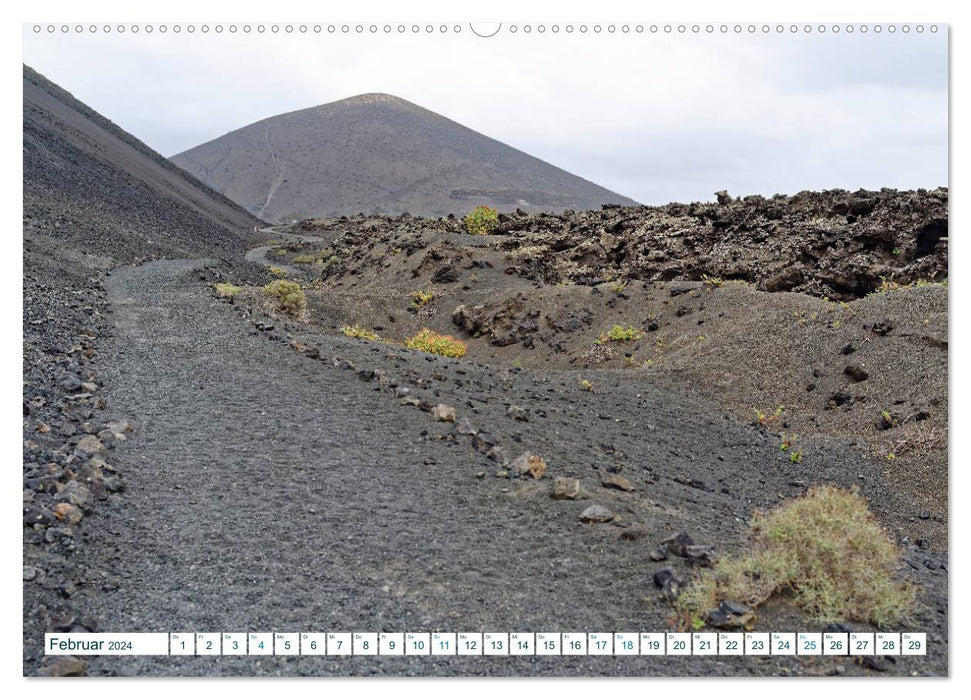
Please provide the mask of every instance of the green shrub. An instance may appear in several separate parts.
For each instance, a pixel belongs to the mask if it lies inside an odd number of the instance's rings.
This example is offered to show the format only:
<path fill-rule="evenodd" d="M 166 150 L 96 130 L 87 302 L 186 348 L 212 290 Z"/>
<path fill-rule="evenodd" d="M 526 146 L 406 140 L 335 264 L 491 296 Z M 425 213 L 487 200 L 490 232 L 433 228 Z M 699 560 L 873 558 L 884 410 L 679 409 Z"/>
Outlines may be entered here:
<path fill-rule="evenodd" d="M 468 350 L 465 343 L 449 335 L 443 335 L 425 328 L 418 333 L 405 341 L 405 346 L 410 349 L 414 349 L 433 354 L 456 358 L 464 356 Z"/>
<path fill-rule="evenodd" d="M 306 307 L 306 296 L 299 284 L 286 280 L 276 280 L 266 285 L 263 289 L 264 293 L 276 300 L 279 310 L 290 315 L 294 316 L 298 315 L 304 311 Z"/>
<path fill-rule="evenodd" d="M 230 283 L 214 283 L 213 287 L 217 296 L 221 298 L 234 298 L 241 290 L 241 288 Z"/>
<path fill-rule="evenodd" d="M 293 262 L 297 264 L 311 264 L 315 261 L 315 257 L 313 255 L 305 254 L 296 255 L 293 259 Z"/>
<path fill-rule="evenodd" d="M 281 277 L 285 276 L 286 272 L 282 269 L 278 267 L 273 266 L 269 268 L 269 273 L 277 277 Z"/>
<path fill-rule="evenodd" d="M 880 625 L 890 624 L 907 618 L 914 605 L 915 589 L 895 579 L 899 553 L 887 533 L 868 510 L 866 501 L 856 489 L 848 491 L 827 485 L 812 486 L 805 496 L 790 501 L 765 514 L 756 513 L 751 526 L 751 550 L 742 557 L 721 556 L 712 569 L 703 572 L 679 598 L 677 605 L 684 620 L 699 620 L 725 600 L 754 606 L 764 602 L 777 593 L 791 593 L 795 603 L 819 621 L 853 620 Z"/>
<path fill-rule="evenodd" d="M 478 206 L 465 217 L 464 221 L 466 228 L 469 233 L 478 235 L 492 233 L 498 226 L 499 221 L 497 210 L 486 206 Z"/>
<path fill-rule="evenodd" d="M 371 341 L 379 339 L 379 336 L 375 333 L 357 324 L 350 326 L 345 325 L 341 328 L 341 332 L 344 336 Z"/>
<path fill-rule="evenodd" d="M 615 324 L 611 329 L 599 336 L 596 342 L 601 345 L 610 342 L 620 342 L 635 341 L 641 339 L 644 335 L 644 331 L 632 326 L 625 327 Z"/>
<path fill-rule="evenodd" d="M 430 290 L 419 290 L 411 294 L 412 298 L 412 306 L 417 309 L 421 309 L 432 301 L 435 296 L 434 291 Z"/>

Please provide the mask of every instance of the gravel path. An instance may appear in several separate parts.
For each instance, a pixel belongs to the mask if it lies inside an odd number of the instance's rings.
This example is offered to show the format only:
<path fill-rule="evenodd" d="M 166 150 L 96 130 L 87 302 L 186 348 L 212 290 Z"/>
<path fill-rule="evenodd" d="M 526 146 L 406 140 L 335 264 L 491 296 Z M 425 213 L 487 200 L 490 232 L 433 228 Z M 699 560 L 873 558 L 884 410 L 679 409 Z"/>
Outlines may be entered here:
<path fill-rule="evenodd" d="M 291 275 L 300 275 L 301 271 L 294 267 L 278 260 L 269 260 L 267 256 L 270 251 L 280 246 L 277 244 L 254 247 L 245 253 L 245 260 L 268 267 L 276 267 Z M 334 238 L 336 234 L 325 237 L 285 233 L 271 228 L 264 228 L 259 231 L 283 242 L 328 242 Z"/>
<path fill-rule="evenodd" d="M 299 338 L 317 344 L 326 361 L 312 359 L 294 350 L 244 319 L 233 305 L 218 302 L 197 278 L 200 261 L 163 261 L 117 269 L 107 280 L 113 330 L 105 352 L 109 407 L 132 421 L 135 431 L 111 459 L 126 476 L 125 507 L 95 512 L 86 522 L 89 569 L 114 574 L 118 581 L 86 596 L 90 614 L 101 621 L 101 631 L 666 631 L 670 607 L 656 600 L 647 553 L 671 528 L 691 527 L 697 539 L 741 541 L 747 510 L 775 502 L 793 479 L 773 440 L 674 394 L 619 382 L 584 412 L 573 373 L 509 373 L 335 337 Z M 643 657 L 394 658 L 384 657 L 102 657 L 90 659 L 88 674 L 225 675 L 768 675 L 821 672 L 795 659 Z M 497 467 L 462 442 L 437 439 L 445 425 L 328 360 L 331 354 L 411 378 L 434 400 L 445 401 L 503 438 L 511 457 L 528 446 L 546 457 L 553 473 L 582 477 L 596 498 L 575 502 L 549 499 L 549 481 L 509 481 L 491 476 Z M 634 495 L 602 489 L 591 464 L 600 441 L 621 446 L 636 466 L 625 472 L 640 488 Z M 649 534 L 640 542 L 622 542 L 614 525 L 580 525 L 576 516 L 591 503 L 604 503 L 626 519 L 646 523 Z M 840 481 L 850 454 L 836 444 L 815 448 L 820 477 Z M 530 423 L 510 419 L 505 408 L 511 400 L 531 408 Z M 693 489 L 672 477 L 689 473 L 723 489 Z M 906 660 L 893 672 L 927 671 L 922 660 Z M 596 440 L 589 438 L 592 415 L 598 416 Z M 862 464 L 851 476 L 875 474 Z M 592 375 L 598 388 L 613 380 Z"/>

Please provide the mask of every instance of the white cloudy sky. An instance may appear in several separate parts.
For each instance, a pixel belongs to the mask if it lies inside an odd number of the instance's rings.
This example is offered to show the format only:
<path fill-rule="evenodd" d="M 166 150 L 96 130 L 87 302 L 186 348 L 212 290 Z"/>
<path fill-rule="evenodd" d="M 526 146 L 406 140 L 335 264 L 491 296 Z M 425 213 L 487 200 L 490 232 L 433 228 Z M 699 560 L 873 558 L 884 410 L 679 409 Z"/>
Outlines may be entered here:
<path fill-rule="evenodd" d="M 733 194 L 792 192 L 823 188 L 935 187 L 948 184 L 947 27 L 935 32 L 789 34 L 723 35 L 662 33 L 588 34 L 501 32 L 491 39 L 476 38 L 465 25 L 460 34 L 368 34 L 300 34 L 158 33 L 35 34 L 27 24 L 24 29 L 24 61 L 163 154 L 169 156 L 256 120 L 366 92 L 387 92 L 409 100 L 616 191 L 646 203 L 711 199 L 714 191 L 727 188 Z"/>

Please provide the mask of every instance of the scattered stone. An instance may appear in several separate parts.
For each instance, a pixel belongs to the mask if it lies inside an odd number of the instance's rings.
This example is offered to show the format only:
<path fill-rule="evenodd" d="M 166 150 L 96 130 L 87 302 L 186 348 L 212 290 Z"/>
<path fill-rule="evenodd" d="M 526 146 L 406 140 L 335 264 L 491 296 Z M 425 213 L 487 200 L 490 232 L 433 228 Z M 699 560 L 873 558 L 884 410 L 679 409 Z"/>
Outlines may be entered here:
<path fill-rule="evenodd" d="M 886 656 L 863 656 L 858 658 L 860 658 L 860 662 L 864 668 L 879 672 L 885 672 L 889 670 L 891 663 L 896 663 L 896 659 L 894 657 Z"/>
<path fill-rule="evenodd" d="M 481 479 L 485 477 L 487 472 L 483 471 L 478 471 L 480 472 L 476 472 L 475 477 L 479 479 Z"/>
<path fill-rule="evenodd" d="M 677 575 L 675 571 L 672 567 L 668 566 L 656 571 L 653 577 L 654 584 L 662 590 L 662 595 L 669 601 L 675 601 L 680 595 L 684 583 Z"/>
<path fill-rule="evenodd" d="M 831 395 L 829 401 L 829 405 L 838 407 L 847 404 L 852 404 L 853 400 L 852 396 L 844 389 L 840 389 Z"/>
<path fill-rule="evenodd" d="M 528 422 L 528 410 L 516 405 L 511 405 L 507 408 L 506 413 L 507 417 L 511 418 L 517 421 Z"/>
<path fill-rule="evenodd" d="M 747 605 L 730 601 L 723 601 L 716 610 L 708 613 L 707 618 L 708 624 L 718 629 L 728 630 L 749 628 L 754 621 L 755 617 L 753 609 Z"/>
<path fill-rule="evenodd" d="M 881 336 L 885 336 L 893 330 L 895 326 L 889 319 L 885 319 L 885 320 L 874 323 L 871 328 L 872 332 Z"/>
<path fill-rule="evenodd" d="M 677 483 L 701 490 L 711 492 L 713 489 L 708 486 L 703 480 L 681 476 L 677 476 L 672 479 Z"/>
<path fill-rule="evenodd" d="M 644 537 L 647 533 L 647 528 L 645 524 L 641 523 L 634 523 L 629 527 L 623 529 L 618 538 L 625 541 L 635 541 Z"/>
<path fill-rule="evenodd" d="M 459 277 L 459 273 L 454 267 L 446 265 L 436 270 L 433 274 L 431 280 L 434 283 L 453 283 L 458 281 Z"/>
<path fill-rule="evenodd" d="M 421 406 L 421 401 L 418 397 L 412 396 L 405 396 L 401 401 L 401 405 Z"/>
<path fill-rule="evenodd" d="M 44 536 L 45 541 L 51 544 L 56 544 L 73 539 L 74 533 L 70 526 L 64 527 L 51 527 L 46 530 Z"/>
<path fill-rule="evenodd" d="M 505 464 L 509 461 L 501 446 L 497 445 L 490 448 L 485 454 L 486 457 L 491 460 L 500 464 Z"/>
<path fill-rule="evenodd" d="M 54 520 L 52 513 L 37 505 L 28 503 L 23 506 L 23 521 L 25 527 L 31 528 L 37 525 L 45 527 L 51 525 Z"/>
<path fill-rule="evenodd" d="M 558 500 L 576 500 L 580 498 L 580 479 L 564 477 L 555 477 L 551 494 L 552 498 Z"/>
<path fill-rule="evenodd" d="M 133 429 L 129 421 L 123 419 L 115 421 L 109 422 L 106 427 L 109 430 L 118 435 L 122 435 L 126 433 L 132 432 Z"/>
<path fill-rule="evenodd" d="M 580 514 L 580 521 L 588 523 L 603 523 L 613 520 L 614 515 L 608 508 L 598 505 L 591 505 Z"/>
<path fill-rule="evenodd" d="M 466 435 L 476 435 L 478 431 L 477 429 L 473 427 L 467 417 L 463 417 L 456 423 L 456 430 L 459 434 Z"/>
<path fill-rule="evenodd" d="M 696 287 L 698 285 L 681 283 L 672 285 L 669 290 L 671 297 L 675 297 L 692 292 Z"/>
<path fill-rule="evenodd" d="M 53 508 L 52 512 L 59 522 L 65 522 L 70 526 L 74 526 L 79 524 L 83 518 L 83 514 L 80 508 L 67 502 L 57 503 Z"/>
<path fill-rule="evenodd" d="M 841 354 L 846 355 L 852 354 L 852 353 L 856 352 L 856 348 L 853 344 L 848 343 L 841 348 Z"/>
<path fill-rule="evenodd" d="M 688 556 L 687 552 L 687 548 L 694 545 L 695 543 L 692 537 L 686 533 L 679 531 L 663 540 L 661 544 L 666 547 L 667 551 L 675 556 L 684 557 Z"/>
<path fill-rule="evenodd" d="M 490 433 L 481 431 L 472 436 L 471 443 L 473 448 L 482 453 L 485 454 L 494 446 L 498 445 L 498 440 Z"/>
<path fill-rule="evenodd" d="M 510 465 L 510 469 L 513 474 L 519 477 L 530 475 L 535 479 L 541 479 L 546 470 L 547 466 L 544 460 L 537 455 L 531 452 L 525 452 L 515 458 Z"/>
<path fill-rule="evenodd" d="M 691 565 L 709 568 L 713 565 L 715 557 L 715 551 L 713 547 L 705 545 L 690 545 L 685 548 L 685 556 Z"/>
<path fill-rule="evenodd" d="M 78 442 L 75 448 L 75 454 L 82 456 L 105 455 L 107 450 L 98 438 L 93 435 L 84 435 Z"/>
<path fill-rule="evenodd" d="M 71 375 L 62 380 L 60 385 L 62 389 L 70 393 L 79 392 L 82 388 L 82 382 L 78 377 Z"/>
<path fill-rule="evenodd" d="M 456 412 L 454 407 L 444 404 L 438 403 L 433 410 L 433 416 L 437 421 L 446 422 L 454 422 L 456 418 Z"/>
<path fill-rule="evenodd" d="M 664 561 L 668 559 L 668 551 L 666 546 L 663 545 L 656 548 L 650 552 L 649 557 L 652 561 L 657 562 Z"/>
<path fill-rule="evenodd" d="M 84 676 L 86 671 L 86 661 L 72 656 L 64 656 L 46 665 L 39 669 L 38 674 L 42 676 L 57 677 L 77 677 Z"/>
<path fill-rule="evenodd" d="M 85 485 L 75 480 L 72 480 L 63 485 L 59 485 L 59 489 L 55 496 L 55 501 L 74 505 L 85 510 L 90 508 L 90 502 L 91 492 Z"/>
<path fill-rule="evenodd" d="M 844 374 L 850 377 L 854 382 L 861 382 L 867 379 L 869 376 L 868 372 L 860 365 L 856 364 L 852 364 L 844 367 Z"/>
<path fill-rule="evenodd" d="M 612 474 L 601 468 L 599 472 L 601 479 L 601 483 L 604 487 L 616 489 L 627 492 L 633 491 L 634 487 L 630 484 L 629 480 L 622 476 L 616 474 Z"/>

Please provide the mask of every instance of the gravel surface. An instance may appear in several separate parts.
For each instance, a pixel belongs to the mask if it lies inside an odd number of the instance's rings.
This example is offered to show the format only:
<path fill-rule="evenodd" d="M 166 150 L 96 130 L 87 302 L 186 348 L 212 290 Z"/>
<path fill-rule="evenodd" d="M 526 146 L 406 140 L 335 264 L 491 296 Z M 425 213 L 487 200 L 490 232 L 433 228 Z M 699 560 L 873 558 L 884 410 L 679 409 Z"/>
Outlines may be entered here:
<path fill-rule="evenodd" d="M 215 299 L 198 278 L 206 275 L 199 261 L 161 261 L 115 271 L 107 281 L 111 333 L 101 346 L 109 406 L 132 422 L 133 435 L 114 450 L 113 461 L 127 478 L 123 506 L 97 509 L 85 522 L 87 575 L 73 605 L 106 631 L 666 631 L 671 609 L 657 594 L 650 577 L 663 565 L 650 562 L 646 554 L 674 530 L 689 530 L 697 542 L 741 547 L 749 511 L 803 491 L 772 436 L 707 410 L 693 399 L 638 384 L 609 372 L 590 374 L 599 390 L 580 394 L 574 373 L 504 371 L 299 330 Z M 88 660 L 88 675 L 330 675 L 766 675 L 870 672 L 850 661 L 654 657 L 469 658 L 211 658 L 101 657 Z M 480 455 L 456 429 L 394 396 L 387 379 L 419 397 L 456 406 L 458 417 L 492 433 L 511 457 L 528 448 L 550 464 L 544 480 L 496 478 L 499 465 Z M 880 484 L 879 471 L 837 442 L 814 444 L 814 481 L 859 482 L 867 495 L 891 505 L 894 496 Z M 946 653 L 898 660 L 890 673 L 946 673 Z M 550 499 L 552 476 L 580 477 L 586 500 Z M 813 629 L 789 611 L 767 609 L 759 629 Z M 629 493 L 602 487 L 597 469 L 619 467 L 637 490 Z M 580 524 L 579 514 L 596 503 L 618 515 L 612 524 Z M 644 523 L 646 535 L 635 542 L 617 537 L 633 523 Z M 946 621 L 925 602 L 918 628 Z M 914 572 L 940 590 L 939 577 Z"/>

